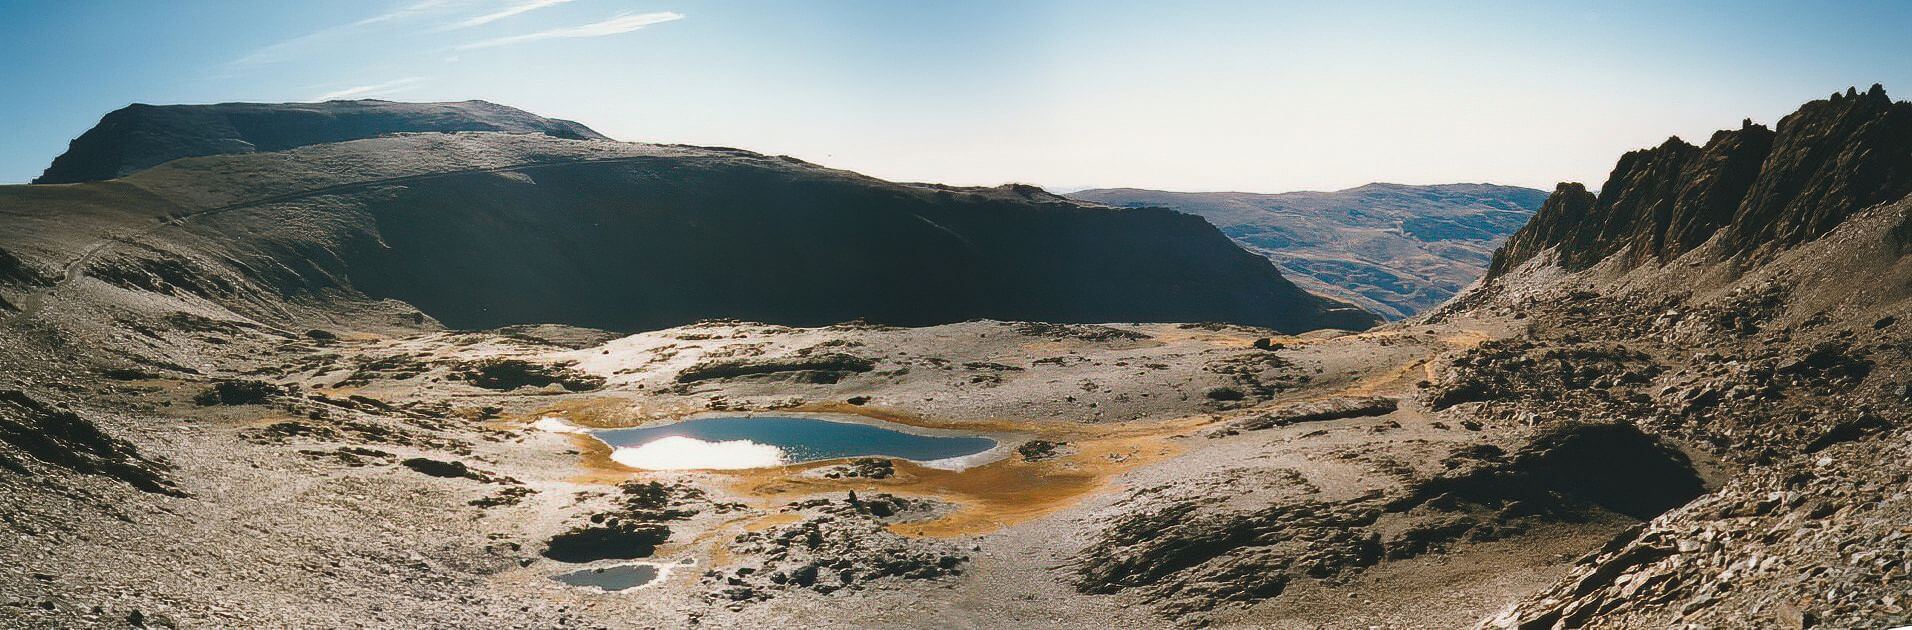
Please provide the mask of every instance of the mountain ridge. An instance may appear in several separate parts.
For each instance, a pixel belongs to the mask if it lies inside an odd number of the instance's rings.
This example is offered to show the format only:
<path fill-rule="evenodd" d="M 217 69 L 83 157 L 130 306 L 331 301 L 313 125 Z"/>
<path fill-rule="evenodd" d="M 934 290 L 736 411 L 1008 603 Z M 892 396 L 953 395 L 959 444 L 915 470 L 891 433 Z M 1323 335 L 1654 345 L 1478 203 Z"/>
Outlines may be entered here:
<path fill-rule="evenodd" d="M 66 152 L 56 158 L 34 184 L 76 183 L 117 178 L 179 158 L 264 151 L 279 151 L 308 145 L 367 138 L 385 134 L 415 132 L 490 131 L 544 134 L 559 138 L 609 140 L 581 123 L 540 117 L 518 109 L 480 100 L 433 103 L 408 103 L 378 100 L 354 100 L 313 103 L 265 103 L 235 102 L 201 105 L 160 105 L 134 104 L 105 114 L 97 124 L 73 140 Z"/>
<path fill-rule="evenodd" d="M 719 317 L 812 326 L 864 318 L 888 324 L 923 325 L 983 318 L 1069 322 L 1214 320 L 1291 330 L 1368 327 L 1378 320 L 1355 308 L 1308 294 L 1197 218 L 1165 210 L 1121 210 L 1083 204 L 1016 186 L 981 189 L 893 183 L 792 159 L 733 149 L 575 140 L 542 134 L 460 132 L 391 135 L 272 151 L 180 158 L 107 183 L 0 188 L 0 212 L 17 215 L 20 234 L 1 245 L 43 271 L 60 266 L 61 253 L 87 246 L 73 238 L 78 226 L 100 224 L 99 235 L 113 234 L 128 221 L 161 220 L 178 226 L 132 239 L 85 263 L 83 272 L 130 289 L 161 286 L 267 318 L 285 297 L 348 294 L 415 304 L 426 318 L 465 329 L 548 322 L 636 332 Z M 150 199 L 136 206 L 107 199 L 96 210 L 49 211 L 133 192 Z M 164 218 L 117 214 L 135 206 Z"/>

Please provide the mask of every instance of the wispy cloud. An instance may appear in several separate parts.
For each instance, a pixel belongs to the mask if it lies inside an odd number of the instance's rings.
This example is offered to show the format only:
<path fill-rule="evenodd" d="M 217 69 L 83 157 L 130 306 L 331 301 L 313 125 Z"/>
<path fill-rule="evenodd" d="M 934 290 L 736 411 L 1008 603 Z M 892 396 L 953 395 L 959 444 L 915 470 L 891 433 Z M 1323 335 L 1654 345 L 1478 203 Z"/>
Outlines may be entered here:
<path fill-rule="evenodd" d="M 295 57 L 298 52 L 315 44 L 335 37 L 347 30 L 343 27 L 335 27 L 282 41 L 255 50 L 226 64 L 228 70 L 242 70 L 285 61 Z"/>
<path fill-rule="evenodd" d="M 465 4 L 469 4 L 471 0 L 418 0 L 363 19 L 326 28 L 259 48 L 226 64 L 226 74 L 292 60 L 310 53 L 326 44 L 349 38 L 373 27 L 452 9 Z"/>
<path fill-rule="evenodd" d="M 314 98 L 314 100 L 321 101 L 392 94 L 408 89 L 424 81 L 424 77 L 407 77 L 376 84 L 350 87 L 324 93 Z"/>
<path fill-rule="evenodd" d="M 403 19 L 432 12 L 440 8 L 456 4 L 458 0 L 420 0 L 413 3 L 400 6 L 385 13 L 376 15 L 354 22 L 351 26 L 363 26 Z"/>
<path fill-rule="evenodd" d="M 598 22 L 572 27 L 561 28 L 484 40 L 457 46 L 454 50 L 468 50 L 520 44 L 551 39 L 586 38 L 600 37 L 627 33 L 651 25 L 683 19 L 683 15 L 673 12 L 655 12 L 639 14 L 626 13 Z"/>
<path fill-rule="evenodd" d="M 510 6 L 494 12 L 480 15 L 446 25 L 437 30 L 453 30 L 476 27 L 536 10 L 567 3 L 574 0 L 522 0 Z"/>

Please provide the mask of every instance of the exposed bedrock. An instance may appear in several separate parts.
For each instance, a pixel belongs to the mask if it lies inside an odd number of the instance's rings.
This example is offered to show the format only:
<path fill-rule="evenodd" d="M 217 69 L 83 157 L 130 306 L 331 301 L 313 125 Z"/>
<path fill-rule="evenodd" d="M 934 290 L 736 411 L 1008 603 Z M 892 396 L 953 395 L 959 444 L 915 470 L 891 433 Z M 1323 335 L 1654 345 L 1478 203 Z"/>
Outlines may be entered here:
<path fill-rule="evenodd" d="M 10 448 L 0 450 L 0 467 L 18 473 L 31 473 L 28 464 L 10 455 L 17 453 L 46 464 L 83 474 L 97 475 L 119 480 L 147 492 L 176 495 L 184 494 L 164 473 L 171 468 L 166 463 L 143 457 L 131 443 L 108 435 L 92 422 L 71 410 L 49 404 L 18 390 L 0 390 L 0 443 Z"/>
<path fill-rule="evenodd" d="M 1478 459 L 1460 459 L 1468 464 L 1418 485 L 1412 493 L 1390 504 L 1393 509 L 1405 509 L 1429 503 L 1462 501 L 1502 509 L 1515 506 L 1514 512 L 1549 512 L 1562 515 L 1593 506 L 1643 521 L 1680 506 L 1705 492 L 1705 484 L 1685 454 L 1625 423 L 1580 424 L 1554 426 L 1537 434 L 1524 449 L 1505 459 L 1488 453 Z"/>
<path fill-rule="evenodd" d="M 1295 579 L 1340 580 L 1387 560 L 1406 559 L 1466 542 L 1491 541 L 1517 535 L 1543 522 L 1581 522 L 1604 515 L 1647 520 L 1700 496 L 1706 489 L 1685 455 L 1626 424 L 1566 423 L 1538 432 L 1512 453 L 1484 444 L 1461 448 L 1447 459 L 1448 471 L 1412 481 L 1397 491 L 1372 491 L 1348 500 L 1301 498 L 1247 511 L 1223 507 L 1223 497 L 1197 494 L 1161 500 L 1136 499 L 1138 508 L 1112 520 L 1074 562 L 1080 592 L 1103 594 L 1135 591 L 1167 615 L 1183 615 L 1233 603 L 1247 604 L 1281 595 Z M 1166 487 L 1137 492 L 1137 497 L 1165 494 Z"/>

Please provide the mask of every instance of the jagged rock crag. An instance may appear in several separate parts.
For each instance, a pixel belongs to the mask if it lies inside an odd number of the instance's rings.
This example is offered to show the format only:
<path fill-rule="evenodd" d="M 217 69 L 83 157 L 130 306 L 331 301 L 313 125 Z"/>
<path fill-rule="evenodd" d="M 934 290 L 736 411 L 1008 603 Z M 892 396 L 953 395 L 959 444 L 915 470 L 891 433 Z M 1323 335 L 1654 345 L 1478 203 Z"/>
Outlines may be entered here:
<path fill-rule="evenodd" d="M 1856 211 L 1912 194 L 1912 103 L 1891 101 L 1879 85 L 1862 94 L 1854 90 L 1810 103 L 1780 121 L 1775 131 L 1746 121 L 1739 130 L 1720 130 L 1701 148 L 1672 137 L 1659 147 L 1630 152 L 1619 160 L 1597 198 L 1578 183 L 1562 183 L 1529 223 L 1495 254 L 1488 276 L 1497 276 L 1551 248 L 1556 248 L 1559 264 L 1571 270 L 1584 269 L 1615 254 L 1622 254 L 1628 267 L 1651 261 L 1664 262 L 1692 250 L 1718 235 L 1725 255 L 1783 249 L 1822 236 Z"/>

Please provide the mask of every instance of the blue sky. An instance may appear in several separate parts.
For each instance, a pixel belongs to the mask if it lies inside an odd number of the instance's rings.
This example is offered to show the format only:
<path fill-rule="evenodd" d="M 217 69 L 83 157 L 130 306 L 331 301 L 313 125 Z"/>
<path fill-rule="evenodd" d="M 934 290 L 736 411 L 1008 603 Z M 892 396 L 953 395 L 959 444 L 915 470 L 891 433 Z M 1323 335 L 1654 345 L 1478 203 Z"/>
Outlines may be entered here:
<path fill-rule="evenodd" d="M 434 100 L 485 99 L 582 122 L 621 140 L 726 145 L 784 154 L 891 179 L 977 185 L 1027 181 L 1060 190 L 1099 186 L 1268 191 L 1342 188 L 1372 181 L 1415 183 L 1483 181 L 1545 187 L 1563 179 L 1598 184 L 1623 150 L 1656 144 L 1673 133 L 1695 142 L 1746 117 L 1769 123 L 1808 99 L 1880 81 L 1899 99 L 1912 94 L 1912 3 L 1632 2 L 1230 2 L 827 0 L 330 0 L 323 2 L 0 0 L 0 182 L 26 182 L 105 112 L 135 102 L 309 101 L 340 97 Z"/>

